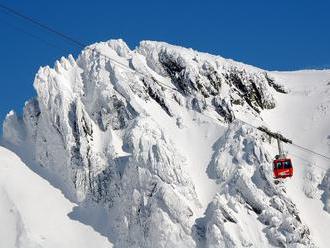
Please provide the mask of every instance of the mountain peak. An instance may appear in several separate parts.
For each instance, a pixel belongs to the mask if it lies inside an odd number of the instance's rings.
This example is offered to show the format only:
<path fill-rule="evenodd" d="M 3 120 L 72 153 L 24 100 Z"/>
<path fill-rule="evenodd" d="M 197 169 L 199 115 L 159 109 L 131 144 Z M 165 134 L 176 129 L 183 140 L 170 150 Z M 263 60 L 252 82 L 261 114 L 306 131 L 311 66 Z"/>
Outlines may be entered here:
<path fill-rule="evenodd" d="M 142 41 L 137 49 L 131 50 L 122 39 L 92 44 L 85 48 L 76 60 L 70 55 L 55 62 L 54 68 L 41 67 L 33 83 L 38 95 L 25 104 L 22 118 L 10 113 L 3 124 L 4 139 L 18 151 L 29 149 L 33 162 L 42 169 L 49 179 L 56 178 L 55 182 L 65 195 L 70 195 L 82 211 L 96 205 L 106 210 L 107 226 L 100 226 L 93 220 L 86 221 L 105 236 L 117 247 L 214 247 L 218 246 L 229 247 L 303 246 L 310 247 L 314 244 L 308 226 L 300 219 L 298 209 L 286 193 L 284 183 L 276 184 L 272 177 L 272 150 L 268 148 L 267 137 L 243 124 L 240 119 L 262 123 L 264 114 L 277 109 L 278 101 L 286 97 L 288 92 L 279 77 L 272 73 L 220 57 L 160 42 Z M 254 232 L 248 230 L 251 226 L 255 227 Z"/>

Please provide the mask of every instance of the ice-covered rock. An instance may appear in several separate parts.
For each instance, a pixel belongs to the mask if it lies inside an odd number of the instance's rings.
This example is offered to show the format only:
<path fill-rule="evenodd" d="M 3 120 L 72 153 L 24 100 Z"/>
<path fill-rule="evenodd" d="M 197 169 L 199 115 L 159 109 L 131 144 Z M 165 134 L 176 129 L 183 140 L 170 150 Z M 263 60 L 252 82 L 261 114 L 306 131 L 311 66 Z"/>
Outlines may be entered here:
<path fill-rule="evenodd" d="M 271 177 L 270 157 L 262 146 L 263 138 L 253 130 L 235 121 L 235 113 L 243 113 L 260 119 L 258 112 L 276 107 L 273 92 L 286 92 L 265 71 L 219 57 L 159 42 L 145 41 L 135 50 L 131 51 L 121 39 L 93 44 L 83 50 L 76 60 L 70 55 L 55 62 L 54 68 L 46 67 L 40 68 L 33 83 L 38 95 L 25 104 L 22 119 L 12 112 L 8 114 L 3 126 L 4 140 L 18 150 L 28 149 L 35 162 L 60 181 L 57 185 L 83 208 L 95 204 L 107 210 L 106 231 L 102 230 L 116 247 L 236 247 L 281 246 L 286 247 L 313 246 L 308 228 L 301 221 L 295 206 L 286 195 L 281 185 L 275 185 Z M 192 168 L 183 149 L 177 146 L 175 132 L 180 138 L 185 133 L 187 140 L 193 135 L 192 122 L 202 130 L 206 122 L 212 122 L 217 119 L 223 126 L 230 124 L 227 132 L 214 145 L 214 153 L 206 172 L 210 180 L 214 180 L 216 193 L 205 210 L 196 191 L 197 186 L 192 179 Z M 208 121 L 199 119 L 198 114 L 212 115 Z M 250 230 L 252 224 L 256 230 Z"/>
<path fill-rule="evenodd" d="M 282 247 L 295 247 L 300 244 L 311 248 L 314 245 L 311 239 L 308 227 L 301 222 L 298 212 L 294 204 L 285 194 L 280 184 L 276 185 L 271 176 L 271 167 L 268 154 L 263 148 L 261 140 L 260 133 L 250 127 L 243 126 L 237 122 L 233 122 L 229 128 L 226 134 L 220 138 L 215 147 L 216 151 L 210 164 L 207 172 L 212 176 L 216 178 L 221 186 L 220 191 L 223 195 L 217 195 L 212 203 L 208 207 L 204 220 L 196 223 L 196 228 L 205 230 L 200 234 L 207 247 L 217 247 L 219 240 L 214 238 L 215 233 L 220 233 L 223 235 L 220 240 L 228 240 L 229 245 L 225 245 L 222 247 L 254 247 L 258 246 L 253 235 L 246 235 L 246 230 L 250 228 L 244 216 L 245 212 L 255 216 L 263 225 L 262 229 L 271 244 Z M 232 233 L 233 225 L 237 231 Z M 236 203 L 233 208 L 233 202 Z"/>
<path fill-rule="evenodd" d="M 327 171 L 319 187 L 323 192 L 322 196 L 322 200 L 324 204 L 324 208 L 326 211 L 330 213 L 330 170 L 327 170 Z"/>

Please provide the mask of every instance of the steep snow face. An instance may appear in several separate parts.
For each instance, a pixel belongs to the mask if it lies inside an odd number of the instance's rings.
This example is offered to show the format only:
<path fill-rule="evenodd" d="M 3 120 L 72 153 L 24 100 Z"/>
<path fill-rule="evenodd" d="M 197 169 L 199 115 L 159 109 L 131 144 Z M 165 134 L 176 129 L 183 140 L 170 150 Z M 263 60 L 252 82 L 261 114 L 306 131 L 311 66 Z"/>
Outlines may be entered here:
<path fill-rule="evenodd" d="M 286 95 L 274 93 L 278 103 L 276 109 L 262 112 L 262 117 L 269 125 L 273 130 L 277 130 L 291 139 L 298 144 L 310 149 L 329 156 L 330 152 L 330 144 L 329 140 L 330 126 L 330 100 L 329 96 L 330 86 L 330 70 L 324 70 L 320 71 L 312 70 L 289 72 L 272 72 L 271 75 L 276 81 L 284 85 L 290 93 Z M 330 198 L 329 191 L 330 187 L 329 180 L 329 175 L 330 165 L 329 160 L 317 155 L 293 146 L 284 147 L 289 153 L 295 166 L 295 174 L 292 179 L 285 182 L 287 193 L 291 200 L 296 204 L 302 220 L 309 228 L 312 236 L 318 247 L 327 247 L 329 231 L 325 228 L 330 222 L 329 206 Z"/>
<path fill-rule="evenodd" d="M 75 205 L 66 199 L 60 191 L 52 186 L 45 180 L 41 178 L 30 170 L 15 154 L 0 146 L 0 218 L 1 222 L 0 229 L 0 247 L 9 248 L 13 247 L 26 248 L 37 248 L 74 247 L 112 247 L 112 244 L 105 238 L 91 228 L 80 223 L 72 220 L 67 216 Z"/>
<path fill-rule="evenodd" d="M 274 184 L 271 175 L 271 161 L 274 151 L 268 148 L 266 139 L 234 119 L 243 116 L 247 120 L 261 122 L 261 115 L 267 110 L 276 109 L 280 98 L 287 90 L 277 76 L 256 68 L 219 57 L 159 42 L 145 41 L 135 50 L 131 51 L 121 39 L 94 44 L 82 51 L 76 61 L 71 55 L 56 62 L 54 68 L 46 67 L 40 68 L 33 83 L 38 96 L 26 103 L 21 117 L 12 112 L 8 114 L 3 126 L 5 144 L 23 157 L 34 170 L 41 171 L 44 177 L 61 189 L 65 196 L 78 204 L 69 217 L 89 225 L 106 237 L 117 247 L 269 247 L 273 246 L 304 247 L 314 246 L 308 228 L 300 218 L 297 208 L 286 192 L 286 184 Z M 328 180 L 324 180 L 323 185 L 326 189 Z M 325 197 L 328 191 L 324 190 Z"/>

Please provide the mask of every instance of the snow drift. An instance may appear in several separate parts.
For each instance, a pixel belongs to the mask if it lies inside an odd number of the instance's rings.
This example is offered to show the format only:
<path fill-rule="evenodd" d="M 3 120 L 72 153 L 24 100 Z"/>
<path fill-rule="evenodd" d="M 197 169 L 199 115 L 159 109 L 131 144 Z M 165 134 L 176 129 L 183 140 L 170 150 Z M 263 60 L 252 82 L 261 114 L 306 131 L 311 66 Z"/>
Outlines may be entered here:
<path fill-rule="evenodd" d="M 1 222 L 0 229 L 0 247 L 6 248 L 17 247 L 21 248 L 62 247 L 112 247 L 106 238 L 102 236 L 91 228 L 80 223 L 72 220 L 67 216 L 75 205 L 67 200 L 59 190 L 52 187 L 48 182 L 31 171 L 15 154 L 0 146 L 0 218 Z"/>

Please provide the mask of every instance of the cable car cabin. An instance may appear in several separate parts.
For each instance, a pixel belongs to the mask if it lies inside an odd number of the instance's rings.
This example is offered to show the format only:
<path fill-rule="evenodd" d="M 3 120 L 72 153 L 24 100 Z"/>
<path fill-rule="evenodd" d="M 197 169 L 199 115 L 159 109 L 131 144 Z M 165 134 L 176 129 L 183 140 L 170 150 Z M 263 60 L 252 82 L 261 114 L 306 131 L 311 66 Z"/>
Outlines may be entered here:
<path fill-rule="evenodd" d="M 275 159 L 273 163 L 273 167 L 274 177 L 277 178 L 281 178 L 292 177 L 293 173 L 293 169 L 291 159 L 287 158 L 282 158 L 284 159 Z"/>

